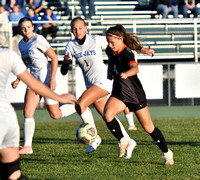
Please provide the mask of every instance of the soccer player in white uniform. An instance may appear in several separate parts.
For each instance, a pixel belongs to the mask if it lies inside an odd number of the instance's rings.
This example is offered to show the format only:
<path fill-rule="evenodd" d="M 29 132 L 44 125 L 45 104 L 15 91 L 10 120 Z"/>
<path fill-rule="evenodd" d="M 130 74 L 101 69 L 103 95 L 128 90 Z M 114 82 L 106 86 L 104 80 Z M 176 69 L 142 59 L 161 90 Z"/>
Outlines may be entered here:
<path fill-rule="evenodd" d="M 62 64 L 61 71 L 63 75 L 67 73 L 71 59 L 74 57 L 79 64 L 82 70 L 87 90 L 85 91 L 77 101 L 79 105 L 80 109 L 76 108 L 77 112 L 80 116 L 83 122 L 88 123 L 94 124 L 94 120 L 91 111 L 88 107 L 89 105 L 93 104 L 96 109 L 103 118 L 103 110 L 108 98 L 107 97 L 111 91 L 112 87 L 112 81 L 107 79 L 107 68 L 103 62 L 102 51 L 103 48 L 106 48 L 107 44 L 106 38 L 101 36 L 95 35 L 90 35 L 86 34 L 87 30 L 87 27 L 83 19 L 79 17 L 77 17 L 72 20 L 71 25 L 71 31 L 74 35 L 76 39 L 69 41 L 66 47 L 63 65 Z M 86 150 L 87 153 L 94 151 L 100 145 L 101 141 L 100 136 L 97 136 L 96 140 L 90 144 L 88 146 Z M 136 144 L 134 140 L 130 139 L 122 125 L 121 130 L 124 136 L 129 138 L 132 145 L 131 148 L 131 153 Z M 147 54 L 153 54 L 155 51 L 144 48 Z M 117 122 L 121 125 L 120 121 L 115 118 Z M 116 136 L 115 132 L 112 132 L 114 136 Z"/>
<path fill-rule="evenodd" d="M 25 17 L 25 18 L 20 19 L 19 24 L 20 29 L 23 39 L 19 43 L 19 47 L 21 54 L 23 60 L 29 69 L 31 74 L 37 79 L 47 85 L 51 90 L 55 90 L 56 86 L 56 73 L 58 64 L 58 60 L 57 56 L 47 41 L 43 36 L 33 33 L 34 27 L 30 18 Z M 35 123 L 34 114 L 37 107 L 40 101 L 41 97 L 28 87 L 27 89 L 25 97 L 24 117 L 25 115 L 24 122 L 24 147 L 18 152 L 21 154 L 32 154 L 32 141 L 34 133 L 35 127 Z M 59 110 L 59 103 L 48 98 L 44 98 L 47 109 L 49 113 L 52 118 L 57 119 L 65 116 L 75 112 L 74 106 L 66 105 L 62 105 Z M 16 79 L 13 83 L 13 88 L 16 88 L 20 80 Z M 51 66 L 48 60 L 48 56 L 51 60 Z"/>
<path fill-rule="evenodd" d="M 46 96 L 62 103 L 72 103 L 74 104 L 76 100 L 74 96 L 71 94 L 58 95 L 52 91 L 46 86 L 34 78 L 29 72 L 19 56 L 13 51 L 7 48 L 0 48 L 0 57 L 1 55 L 0 64 L 0 111 L 0 157 L 0 179 L 13 179 L 26 180 L 27 178 L 21 173 L 20 166 L 20 160 L 18 151 L 19 143 L 19 126 L 17 121 L 17 117 L 15 112 L 9 101 L 7 100 L 5 91 L 8 78 L 10 71 L 37 93 L 42 96 Z"/>

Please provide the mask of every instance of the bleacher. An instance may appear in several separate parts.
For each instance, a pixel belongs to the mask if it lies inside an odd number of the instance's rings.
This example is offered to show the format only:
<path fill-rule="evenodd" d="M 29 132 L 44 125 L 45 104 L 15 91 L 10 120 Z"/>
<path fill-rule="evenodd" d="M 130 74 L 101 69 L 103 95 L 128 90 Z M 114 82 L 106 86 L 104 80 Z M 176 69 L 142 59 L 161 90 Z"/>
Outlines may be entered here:
<path fill-rule="evenodd" d="M 97 0 L 94 2 L 95 8 L 95 13 L 91 20 L 85 20 L 88 24 L 89 33 L 94 34 L 105 35 L 106 29 L 110 26 L 114 25 L 118 23 L 123 24 L 127 31 L 131 33 L 136 33 L 141 39 L 144 43 L 145 47 L 153 48 L 158 56 L 157 57 L 163 60 L 172 59 L 172 55 L 176 59 L 194 59 L 195 53 L 199 52 L 200 48 L 198 41 L 200 39 L 200 35 L 198 35 L 199 27 L 199 21 L 194 21 L 193 18 L 187 19 L 182 19 L 180 14 L 180 19 L 174 19 L 170 14 L 168 19 L 164 20 L 160 18 L 156 11 L 151 11 L 148 7 L 148 1 L 141 0 L 137 1 L 103 0 Z M 78 0 L 68 0 L 70 1 L 62 0 L 55 1 L 51 0 L 46 0 L 46 6 L 53 7 L 53 11 L 57 14 L 59 20 L 58 24 L 59 28 L 57 39 L 57 43 L 52 44 L 58 54 L 62 56 L 64 52 L 65 45 L 72 37 L 70 30 L 70 20 L 75 16 L 80 16 L 84 18 Z M 145 57 L 142 55 L 138 57 L 143 59 L 147 59 L 150 57 Z M 154 15 L 155 19 L 151 19 L 152 15 Z M 198 45 L 198 49 L 195 49 L 195 45 Z M 194 27 L 194 23 L 196 23 L 196 30 Z M 50 36 L 46 39 L 50 40 Z M 104 56 L 105 60 L 108 57 Z"/>

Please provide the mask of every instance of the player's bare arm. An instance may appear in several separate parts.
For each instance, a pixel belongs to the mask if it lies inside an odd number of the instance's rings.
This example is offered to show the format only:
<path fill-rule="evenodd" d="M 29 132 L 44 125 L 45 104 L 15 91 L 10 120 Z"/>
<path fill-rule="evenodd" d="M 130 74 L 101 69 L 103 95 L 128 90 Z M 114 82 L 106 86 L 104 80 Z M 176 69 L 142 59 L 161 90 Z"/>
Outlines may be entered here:
<path fill-rule="evenodd" d="M 125 72 L 120 74 L 120 77 L 123 79 L 125 79 L 131 76 L 132 76 L 136 75 L 139 71 L 137 63 L 131 63 L 130 66 L 130 70 L 129 70 Z"/>
<path fill-rule="evenodd" d="M 59 95 L 50 90 L 48 87 L 33 77 L 28 71 L 29 70 L 25 70 L 24 72 L 18 75 L 19 80 L 20 79 L 29 87 L 35 92 L 44 97 L 47 97 L 60 102 L 61 103 L 65 104 L 66 103 L 75 104 L 76 102 L 76 98 L 71 94 L 67 94 Z"/>
<path fill-rule="evenodd" d="M 50 49 L 49 47 L 45 53 L 51 60 L 52 71 L 51 73 L 50 88 L 51 90 L 55 90 L 56 86 L 56 75 L 58 64 L 58 58 L 53 49 L 50 47 Z"/>

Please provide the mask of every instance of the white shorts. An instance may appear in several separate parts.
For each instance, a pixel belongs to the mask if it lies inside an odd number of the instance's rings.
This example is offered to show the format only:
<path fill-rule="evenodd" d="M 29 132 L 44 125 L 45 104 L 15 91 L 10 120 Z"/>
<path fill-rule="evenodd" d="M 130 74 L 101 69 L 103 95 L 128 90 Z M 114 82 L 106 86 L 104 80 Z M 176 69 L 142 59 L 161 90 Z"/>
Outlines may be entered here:
<path fill-rule="evenodd" d="M 0 113 L 1 114 L 0 119 L 0 150 L 3 149 L 10 147 L 18 147 L 19 145 L 19 137 L 20 139 L 19 131 L 19 127 L 16 114 L 13 108 L 11 110 L 9 107 L 9 111 L 7 110 L 6 112 L 1 110 Z"/>
<path fill-rule="evenodd" d="M 87 89 L 93 85 L 95 85 L 106 91 L 110 94 L 112 90 L 112 87 L 113 81 L 112 81 L 108 79 L 103 80 L 105 81 L 100 82 L 96 82 L 92 84 L 90 83 L 86 84 L 86 87 Z"/>
<path fill-rule="evenodd" d="M 31 72 L 31 73 L 36 79 L 40 81 L 44 84 L 49 87 L 51 78 L 51 65 L 52 64 L 48 63 L 47 67 L 42 68 L 40 71 L 35 72 Z M 44 97 L 44 101 L 46 105 L 51 105 L 58 104 L 58 102 L 51 99 L 47 98 Z M 30 89 L 29 87 L 26 88 Z"/>

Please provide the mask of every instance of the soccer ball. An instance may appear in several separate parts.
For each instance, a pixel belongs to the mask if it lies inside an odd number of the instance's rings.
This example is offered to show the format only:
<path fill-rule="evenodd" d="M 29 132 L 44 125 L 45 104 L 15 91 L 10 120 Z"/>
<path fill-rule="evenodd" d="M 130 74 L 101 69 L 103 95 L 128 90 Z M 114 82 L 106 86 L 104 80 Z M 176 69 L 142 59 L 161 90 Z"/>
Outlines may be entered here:
<path fill-rule="evenodd" d="M 80 141 L 81 143 L 88 144 L 89 144 L 95 140 L 97 136 L 97 131 L 94 125 L 87 123 L 83 123 L 79 125 L 76 131 L 76 136 L 79 142 Z"/>

